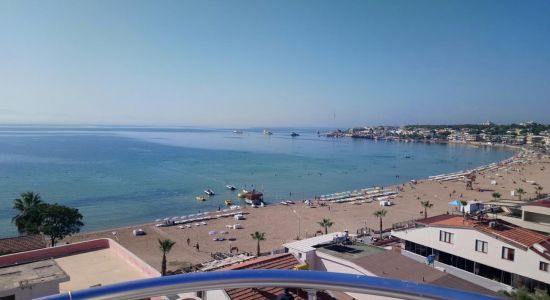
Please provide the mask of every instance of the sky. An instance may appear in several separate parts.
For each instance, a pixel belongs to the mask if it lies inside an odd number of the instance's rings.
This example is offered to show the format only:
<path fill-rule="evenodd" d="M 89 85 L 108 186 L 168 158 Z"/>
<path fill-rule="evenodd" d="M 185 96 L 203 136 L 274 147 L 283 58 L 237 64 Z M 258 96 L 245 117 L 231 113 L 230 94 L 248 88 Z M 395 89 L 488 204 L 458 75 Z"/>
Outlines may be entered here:
<path fill-rule="evenodd" d="M 0 123 L 37 124 L 97 124 L 232 127 L 345 127 L 367 125 L 439 124 L 476 123 L 488 120 L 500 123 L 531 121 L 550 123 L 550 0 L 515 1 L 499 0 L 432 1 L 386 0 L 374 1 L 282 1 L 190 1 L 107 1 L 18 1 L 0 0 Z"/>

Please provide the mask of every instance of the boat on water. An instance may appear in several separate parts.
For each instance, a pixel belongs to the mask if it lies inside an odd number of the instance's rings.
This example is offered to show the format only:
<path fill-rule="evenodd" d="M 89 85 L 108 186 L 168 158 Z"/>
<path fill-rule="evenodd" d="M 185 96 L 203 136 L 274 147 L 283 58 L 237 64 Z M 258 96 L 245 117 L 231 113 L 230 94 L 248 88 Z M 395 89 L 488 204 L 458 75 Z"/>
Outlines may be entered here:
<path fill-rule="evenodd" d="M 233 133 L 238 134 L 243 134 L 243 131 L 241 130 L 234 130 Z"/>
<path fill-rule="evenodd" d="M 198 201 L 204 201 L 207 199 L 205 197 L 201 196 L 197 196 L 195 199 Z"/>
<path fill-rule="evenodd" d="M 214 191 L 210 189 L 206 189 L 205 191 L 204 189 L 204 193 L 210 196 L 211 196 L 215 195 Z"/>
<path fill-rule="evenodd" d="M 234 185 L 226 185 L 225 187 L 230 190 L 232 191 L 237 189 L 236 188 Z"/>
<path fill-rule="evenodd" d="M 226 206 L 228 206 L 232 205 L 232 201 L 230 200 L 225 200 L 224 202 Z"/>
<path fill-rule="evenodd" d="M 289 135 L 292 137 L 296 137 L 300 135 L 299 134 L 295 132 L 293 132 Z"/>
<path fill-rule="evenodd" d="M 263 132 L 264 135 L 271 135 L 274 134 L 270 131 L 266 129 L 264 129 Z"/>
<path fill-rule="evenodd" d="M 249 191 L 244 189 L 236 195 L 240 198 L 245 198 L 247 193 L 251 192 Z"/>

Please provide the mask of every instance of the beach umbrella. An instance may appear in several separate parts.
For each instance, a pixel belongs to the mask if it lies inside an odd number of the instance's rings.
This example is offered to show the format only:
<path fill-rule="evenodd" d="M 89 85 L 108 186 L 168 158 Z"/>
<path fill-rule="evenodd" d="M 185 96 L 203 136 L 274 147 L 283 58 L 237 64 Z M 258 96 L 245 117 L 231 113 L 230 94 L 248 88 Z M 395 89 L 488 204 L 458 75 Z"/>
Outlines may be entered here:
<path fill-rule="evenodd" d="M 462 204 L 460 200 L 452 200 L 454 201 L 450 201 L 449 204 L 449 205 L 454 206 L 462 206 Z"/>

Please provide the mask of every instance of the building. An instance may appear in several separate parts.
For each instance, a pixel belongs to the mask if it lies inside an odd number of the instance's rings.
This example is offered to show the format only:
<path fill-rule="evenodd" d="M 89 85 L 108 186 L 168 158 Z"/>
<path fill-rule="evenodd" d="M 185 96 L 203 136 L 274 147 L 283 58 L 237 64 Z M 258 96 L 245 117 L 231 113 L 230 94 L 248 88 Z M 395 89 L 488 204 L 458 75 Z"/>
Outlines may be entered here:
<path fill-rule="evenodd" d="M 468 291 L 485 294 L 496 295 L 495 293 L 448 273 L 442 271 L 402 255 L 398 252 L 358 242 L 352 242 L 345 233 L 339 232 L 288 243 L 283 245 L 288 252 L 296 256 L 301 262 L 306 263 L 313 270 L 382 277 L 422 283 L 428 283 L 450 288 L 457 288 Z M 353 293 L 346 293 L 349 297 L 357 299 L 374 299 L 370 296 Z"/>
<path fill-rule="evenodd" d="M 401 239 L 402 243 L 402 254 L 422 262 L 433 262 L 434 266 L 466 280 L 481 285 L 494 291 L 509 290 L 522 286 L 541 288 L 550 291 L 550 237 L 527 229 L 521 228 L 499 220 L 468 220 L 461 216 L 451 215 L 440 215 L 417 221 L 413 226 L 392 231 L 392 235 Z"/>
<path fill-rule="evenodd" d="M 506 209 L 511 212 L 504 214 L 500 214 L 496 217 L 500 219 L 520 227 L 548 234 L 550 234 L 550 199 L 531 202 L 523 205 L 516 209 Z"/>
<path fill-rule="evenodd" d="M 58 265 L 53 259 L 47 259 L 45 260 L 29 263 L 20 264 L 8 267 L 0 268 L 0 299 L 7 300 L 32 299 L 49 295 L 58 294 L 60 291 L 59 287 L 61 283 L 68 281 L 69 277 Z"/>
<path fill-rule="evenodd" d="M 0 255 L 12 254 L 22 252 L 34 250 L 45 248 L 47 247 L 46 241 L 42 235 L 29 235 L 25 236 L 21 236 L 0 239 Z"/>
<path fill-rule="evenodd" d="M 0 284 L 0 295 L 7 295 L 8 299 L 27 299 L 84 289 L 91 287 L 160 276 L 160 273 L 116 242 L 110 239 L 99 239 L 70 244 L 0 256 L 0 274 L 12 274 L 17 271 L 19 275 L 10 279 L 25 283 L 18 288 L 22 291 L 17 290 L 17 286 Z M 22 292 L 28 289 L 33 290 L 32 297 L 28 297 Z M 43 278 L 47 278 L 47 285 L 44 286 Z M 0 282 L 4 282 L 3 277 Z"/>

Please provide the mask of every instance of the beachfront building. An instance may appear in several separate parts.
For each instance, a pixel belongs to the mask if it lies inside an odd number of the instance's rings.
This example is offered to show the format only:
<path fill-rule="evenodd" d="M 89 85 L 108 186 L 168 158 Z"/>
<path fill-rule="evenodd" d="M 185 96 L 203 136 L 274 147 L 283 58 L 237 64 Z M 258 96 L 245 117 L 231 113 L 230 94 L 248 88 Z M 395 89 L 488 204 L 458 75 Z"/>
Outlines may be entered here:
<path fill-rule="evenodd" d="M 545 235 L 498 220 L 468 220 L 461 216 L 451 215 L 440 215 L 417 221 L 408 227 L 392 231 L 392 235 L 401 239 L 402 243 L 401 253 L 420 262 L 431 264 L 435 267 L 474 283 L 481 285 L 494 291 L 509 290 L 522 286 L 544 289 L 550 291 L 550 237 Z"/>
<path fill-rule="evenodd" d="M 524 204 L 515 209 L 505 209 L 508 213 L 499 214 L 497 218 L 505 221 L 520 227 L 544 233 L 545 234 L 550 234 L 550 199 L 545 199 Z"/>
<path fill-rule="evenodd" d="M 88 241 L 22 252 L 0 256 L 0 299 L 24 300 L 99 286 L 133 280 L 157 277 L 161 274 L 116 242 L 110 239 L 98 239 Z"/>
<path fill-rule="evenodd" d="M 337 232 L 284 244 L 285 251 L 292 254 L 301 262 L 313 270 L 360 275 L 375 276 L 422 283 L 428 283 L 450 288 L 458 288 L 464 290 L 484 294 L 497 295 L 491 291 L 476 285 L 451 274 L 447 273 L 402 255 L 390 247 L 383 248 L 356 241 L 345 232 Z M 357 299 L 373 299 L 372 296 L 346 292 L 347 296 Z"/>

